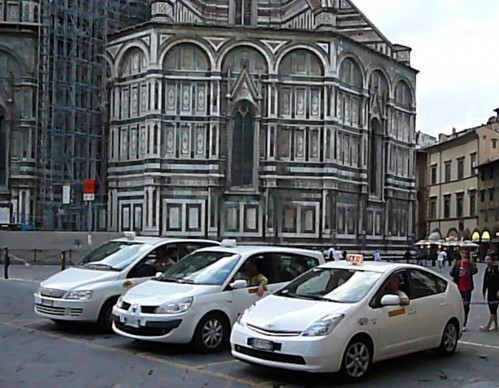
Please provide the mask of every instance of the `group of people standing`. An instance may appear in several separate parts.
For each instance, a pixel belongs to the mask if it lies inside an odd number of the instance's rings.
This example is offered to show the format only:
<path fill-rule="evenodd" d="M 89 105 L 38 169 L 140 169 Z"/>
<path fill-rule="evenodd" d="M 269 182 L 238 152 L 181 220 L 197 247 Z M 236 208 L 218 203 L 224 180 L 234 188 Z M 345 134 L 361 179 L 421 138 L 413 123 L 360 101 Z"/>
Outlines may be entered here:
<path fill-rule="evenodd" d="M 474 285 L 473 277 L 479 272 L 477 266 L 470 258 L 470 250 L 463 248 L 460 253 L 460 259 L 456 260 L 450 272 L 451 277 L 457 285 L 462 297 L 465 313 L 464 330 L 465 332 L 470 311 L 470 307 Z M 490 314 L 488 324 L 480 327 L 482 331 L 499 331 L 497 315 L 499 300 L 499 268 L 495 263 L 492 255 L 488 255 L 485 260 L 486 264 L 483 281 L 482 294 L 487 301 Z"/>

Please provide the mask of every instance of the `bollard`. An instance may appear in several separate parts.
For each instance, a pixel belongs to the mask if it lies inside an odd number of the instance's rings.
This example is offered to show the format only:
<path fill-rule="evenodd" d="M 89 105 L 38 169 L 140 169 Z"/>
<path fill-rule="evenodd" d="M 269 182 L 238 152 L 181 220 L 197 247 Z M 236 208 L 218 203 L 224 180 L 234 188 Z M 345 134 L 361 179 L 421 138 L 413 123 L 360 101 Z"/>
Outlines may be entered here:
<path fill-rule="evenodd" d="M 61 251 L 60 260 L 61 258 L 61 271 L 64 270 L 65 270 L 66 266 L 66 253 L 65 251 Z"/>
<path fill-rule="evenodd" d="M 8 251 L 8 247 L 5 247 L 4 250 L 4 277 L 5 279 L 9 279 L 9 273 L 8 275 L 10 264 L 10 259 Z"/>

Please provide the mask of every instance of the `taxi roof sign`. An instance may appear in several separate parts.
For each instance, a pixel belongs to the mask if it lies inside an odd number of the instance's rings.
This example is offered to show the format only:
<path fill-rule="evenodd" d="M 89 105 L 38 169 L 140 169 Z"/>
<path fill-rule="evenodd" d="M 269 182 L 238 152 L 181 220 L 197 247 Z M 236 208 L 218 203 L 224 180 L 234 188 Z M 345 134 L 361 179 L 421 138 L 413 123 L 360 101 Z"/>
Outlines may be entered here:
<path fill-rule="evenodd" d="M 345 260 L 353 265 L 359 265 L 363 264 L 364 258 L 362 254 L 348 254 Z"/>

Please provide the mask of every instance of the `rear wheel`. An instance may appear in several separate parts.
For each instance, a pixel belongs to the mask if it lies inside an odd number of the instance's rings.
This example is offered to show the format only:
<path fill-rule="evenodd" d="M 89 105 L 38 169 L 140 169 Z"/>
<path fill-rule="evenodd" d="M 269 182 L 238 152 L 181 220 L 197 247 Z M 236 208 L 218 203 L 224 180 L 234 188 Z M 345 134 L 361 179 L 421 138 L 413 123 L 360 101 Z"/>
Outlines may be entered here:
<path fill-rule="evenodd" d="M 230 326 L 225 316 L 220 313 L 210 313 L 203 317 L 197 326 L 193 341 L 195 348 L 202 353 L 214 353 L 222 350 L 228 343 Z"/>
<path fill-rule="evenodd" d="M 347 347 L 344 354 L 340 373 L 344 379 L 350 382 L 356 382 L 365 378 L 370 370 L 372 362 L 372 346 L 366 338 L 360 336 L 358 337 L 354 337 Z"/>
<path fill-rule="evenodd" d="M 118 298 L 112 298 L 105 302 L 101 309 L 97 323 L 97 327 L 102 331 L 106 333 L 112 333 L 112 322 L 113 324 L 112 315 L 112 310 L 117 301 Z"/>
<path fill-rule="evenodd" d="M 451 356 L 456 350 L 459 338 L 459 332 L 457 324 L 453 321 L 449 321 L 445 327 L 443 332 L 441 342 L 439 346 L 438 351 L 441 355 L 446 356 Z"/>

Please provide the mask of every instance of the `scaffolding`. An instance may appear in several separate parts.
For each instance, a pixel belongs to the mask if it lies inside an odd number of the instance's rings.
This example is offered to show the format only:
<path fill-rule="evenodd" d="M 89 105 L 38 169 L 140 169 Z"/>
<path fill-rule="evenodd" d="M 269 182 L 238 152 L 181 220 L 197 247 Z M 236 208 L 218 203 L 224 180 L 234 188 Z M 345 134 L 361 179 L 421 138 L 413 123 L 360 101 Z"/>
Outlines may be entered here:
<path fill-rule="evenodd" d="M 108 118 L 108 87 L 109 69 L 103 56 L 109 35 L 122 28 L 146 21 L 148 8 L 144 1 L 122 0 L 40 0 L 39 75 L 37 157 L 39 173 L 36 213 L 37 228 L 48 230 L 77 230 L 104 229 L 106 225 L 106 138 Z M 94 179 L 96 184 L 95 199 L 91 208 L 83 199 L 83 184 L 86 179 Z M 63 186 L 70 186 L 70 203 L 63 204 Z"/>

